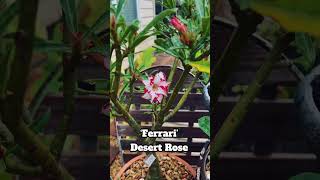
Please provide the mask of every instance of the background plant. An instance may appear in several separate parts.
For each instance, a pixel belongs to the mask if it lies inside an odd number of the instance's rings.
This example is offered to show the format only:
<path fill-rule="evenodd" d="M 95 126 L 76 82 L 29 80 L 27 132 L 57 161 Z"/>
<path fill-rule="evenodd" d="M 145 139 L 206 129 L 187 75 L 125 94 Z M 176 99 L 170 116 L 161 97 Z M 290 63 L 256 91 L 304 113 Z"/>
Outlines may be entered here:
<path fill-rule="evenodd" d="M 66 0 L 60 1 L 63 12 L 63 17 L 61 21 L 63 28 L 61 35 L 52 40 L 48 40 L 41 36 L 40 38 L 36 32 L 36 16 L 38 4 L 38 0 L 26 1 L 17 0 L 11 4 L 7 4 L 5 0 L 1 0 L 0 40 L 0 56 L 1 72 L 0 76 L 1 82 L 0 86 L 1 98 L 0 104 L 1 120 L 1 144 L 3 155 L 2 163 L 5 171 L 15 174 L 24 175 L 43 176 L 44 174 L 55 179 L 74 179 L 70 174 L 59 162 L 74 110 L 74 96 L 77 90 L 76 82 L 77 80 L 75 70 L 77 66 L 84 58 L 93 54 L 98 54 L 103 58 L 106 54 L 107 47 L 98 36 L 98 32 L 105 28 L 109 15 L 107 10 L 89 25 L 81 25 L 78 15 L 79 11 L 77 2 L 73 0 Z M 63 120 L 59 123 L 59 127 L 53 139 L 49 141 L 45 141 L 39 135 L 50 118 L 50 109 L 40 118 L 37 113 L 40 105 L 49 91 L 55 91 L 59 89 L 58 80 L 62 76 L 62 86 L 65 106 Z M 44 78 L 35 86 L 31 101 L 32 102 L 26 103 L 25 98 L 32 59 L 32 55 L 39 52 L 48 54 L 49 59 L 45 62 L 47 66 Z"/>
<path fill-rule="evenodd" d="M 220 152 L 228 145 L 239 126 L 241 125 L 250 105 L 257 96 L 263 84 L 269 75 L 275 63 L 281 61 L 281 54 L 291 45 L 295 45 L 302 56 L 296 62 L 304 73 L 308 72 L 315 64 L 315 60 L 318 53 L 316 39 L 319 38 L 319 31 L 315 29 L 318 25 L 313 26 L 319 19 L 319 7 L 314 5 L 315 1 L 300 1 L 278 0 L 271 1 L 259 0 L 230 0 L 233 12 L 238 22 L 239 26 L 233 35 L 221 58 L 218 61 L 213 71 L 214 76 L 212 77 L 213 91 L 211 95 L 213 98 L 212 105 L 213 103 L 212 111 L 214 115 L 215 111 L 215 106 L 225 84 L 233 70 L 238 64 L 231 64 L 231 57 L 235 57 L 232 62 L 238 62 L 236 56 L 242 48 L 238 44 L 247 42 L 248 36 L 256 30 L 256 26 L 261 23 L 262 15 L 271 17 L 279 23 L 283 29 L 281 31 L 275 42 L 273 47 L 267 56 L 264 62 L 257 72 L 253 81 L 248 87 L 224 122 L 222 126 L 215 136 L 211 146 L 211 155 L 214 162 L 218 159 Z M 303 174 L 300 176 L 294 177 L 291 179 L 305 179 L 303 178 L 317 179 L 317 175 L 313 174 Z M 252 21 L 248 24 L 244 19 L 254 18 L 259 21 Z M 251 26 L 250 29 L 243 28 Z"/>

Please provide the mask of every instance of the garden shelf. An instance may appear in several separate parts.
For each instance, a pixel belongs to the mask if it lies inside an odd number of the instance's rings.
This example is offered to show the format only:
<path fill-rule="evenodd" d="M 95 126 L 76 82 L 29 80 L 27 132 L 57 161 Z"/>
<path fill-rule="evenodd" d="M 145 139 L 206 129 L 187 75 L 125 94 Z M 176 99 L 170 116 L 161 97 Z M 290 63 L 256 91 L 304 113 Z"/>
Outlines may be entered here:
<path fill-rule="evenodd" d="M 75 109 L 73 118 L 68 135 L 74 135 L 79 137 L 79 143 L 77 147 L 69 151 L 62 153 L 61 162 L 76 180 L 101 179 L 107 177 L 108 162 L 110 153 L 117 153 L 117 149 L 110 147 L 111 151 L 110 152 L 105 149 L 101 150 L 99 147 L 98 136 L 107 136 L 109 131 L 108 121 L 109 115 L 103 114 L 101 111 L 103 106 L 109 103 L 109 99 L 105 96 L 85 95 L 76 95 L 75 100 Z M 51 111 L 50 119 L 44 129 L 43 134 L 50 135 L 56 132 L 59 122 L 63 118 L 64 112 L 64 99 L 62 94 L 51 94 L 46 96 L 38 112 L 38 116 L 46 112 L 49 107 Z M 106 79 L 106 73 L 101 65 L 98 65 L 89 61 L 81 63 L 78 69 L 78 77 L 79 81 L 90 79 Z M 44 178 L 37 178 L 22 176 L 20 180 L 44 180 Z M 110 141 L 106 138 L 104 143 L 108 146 Z M 110 156 L 115 156 L 115 154 Z"/>

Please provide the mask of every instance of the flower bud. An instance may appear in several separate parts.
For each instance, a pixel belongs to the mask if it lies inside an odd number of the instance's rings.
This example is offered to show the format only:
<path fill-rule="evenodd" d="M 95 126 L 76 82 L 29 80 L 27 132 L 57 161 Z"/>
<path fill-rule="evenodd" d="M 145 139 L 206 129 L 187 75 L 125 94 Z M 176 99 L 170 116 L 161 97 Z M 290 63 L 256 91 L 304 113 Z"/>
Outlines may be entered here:
<path fill-rule="evenodd" d="M 177 17 L 173 17 L 170 21 L 171 25 L 173 25 L 179 32 L 183 34 L 187 32 L 187 27 L 181 22 L 180 21 Z"/>

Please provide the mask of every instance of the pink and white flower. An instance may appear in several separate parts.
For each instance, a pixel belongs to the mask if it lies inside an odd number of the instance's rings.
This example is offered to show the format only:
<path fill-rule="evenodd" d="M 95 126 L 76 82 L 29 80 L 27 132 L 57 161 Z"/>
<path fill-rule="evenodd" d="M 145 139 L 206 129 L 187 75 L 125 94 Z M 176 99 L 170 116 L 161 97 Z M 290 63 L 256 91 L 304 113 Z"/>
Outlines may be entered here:
<path fill-rule="evenodd" d="M 145 86 L 144 93 L 145 94 L 141 97 L 148 100 L 150 100 L 151 103 L 157 103 L 157 104 L 161 103 L 164 96 L 167 96 L 169 88 L 169 85 L 170 83 L 166 81 L 166 78 L 163 72 L 158 72 L 160 73 L 155 74 L 155 76 L 149 76 L 147 80 L 144 80 L 142 81 Z"/>

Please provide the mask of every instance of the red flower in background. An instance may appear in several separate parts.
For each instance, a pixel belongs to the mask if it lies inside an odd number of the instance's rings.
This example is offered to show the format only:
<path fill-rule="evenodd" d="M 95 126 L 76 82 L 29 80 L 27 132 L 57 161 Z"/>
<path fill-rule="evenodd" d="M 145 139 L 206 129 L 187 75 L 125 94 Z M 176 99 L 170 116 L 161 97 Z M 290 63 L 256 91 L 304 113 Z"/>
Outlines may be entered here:
<path fill-rule="evenodd" d="M 190 47 L 192 46 L 194 39 L 194 34 L 192 32 L 188 32 L 187 26 L 180 21 L 177 17 L 173 17 L 170 21 L 171 25 L 175 27 L 181 34 L 180 35 L 180 41 L 186 45 Z"/>
<path fill-rule="evenodd" d="M 183 34 L 187 32 L 187 28 L 177 17 L 173 17 L 170 21 L 170 22 L 179 32 Z"/>

